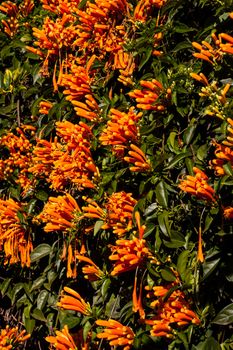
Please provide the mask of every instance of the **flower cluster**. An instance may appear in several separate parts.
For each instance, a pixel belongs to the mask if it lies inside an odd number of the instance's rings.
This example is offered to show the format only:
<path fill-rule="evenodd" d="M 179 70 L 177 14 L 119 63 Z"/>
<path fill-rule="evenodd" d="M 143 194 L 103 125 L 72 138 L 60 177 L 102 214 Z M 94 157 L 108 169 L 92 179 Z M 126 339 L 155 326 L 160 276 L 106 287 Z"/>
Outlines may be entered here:
<path fill-rule="evenodd" d="M 199 51 L 199 52 L 193 54 L 194 57 L 201 59 L 208 62 L 213 65 L 214 64 L 219 60 L 223 58 L 224 54 L 233 54 L 233 37 L 230 35 L 225 33 L 221 33 L 217 35 L 213 32 L 211 36 L 213 41 L 214 41 L 214 46 L 213 46 L 208 42 L 203 40 L 200 44 L 196 42 L 192 42 L 193 47 Z"/>
<path fill-rule="evenodd" d="M 23 124 L 22 127 L 17 129 L 18 136 L 11 132 L 8 133 L 0 138 L 0 147 L 2 147 L 2 153 L 3 159 L 0 160 L 0 178 L 6 180 L 13 178 L 16 183 L 20 185 L 24 195 L 33 187 L 33 181 L 30 177 L 29 167 L 30 167 L 32 160 L 32 145 L 25 135 L 22 130 Z M 32 127 L 32 132 L 36 129 Z M 27 126 L 24 127 L 27 128 Z"/>
<path fill-rule="evenodd" d="M 131 328 L 127 326 L 122 325 L 121 323 L 112 319 L 107 320 L 109 321 L 101 320 L 97 320 L 96 323 L 99 326 L 105 327 L 102 332 L 98 333 L 97 336 L 100 339 L 104 339 L 108 340 L 110 345 L 113 346 L 123 346 L 123 350 L 129 350 L 131 347 L 133 343 L 135 336 L 135 335 Z"/>
<path fill-rule="evenodd" d="M 133 166 L 130 166 L 130 171 L 135 172 L 149 172 L 152 170 L 149 159 L 147 159 L 147 158 L 143 151 L 137 146 L 133 144 L 130 144 L 130 150 L 128 153 L 129 156 L 125 156 L 124 159 L 125 161 L 129 163 L 133 163 Z"/>
<path fill-rule="evenodd" d="M 100 175 L 98 169 L 95 165 L 91 155 L 89 139 L 90 128 L 80 121 L 80 125 L 75 125 L 67 121 L 62 122 L 57 122 L 57 135 L 62 137 L 59 143 L 57 137 L 51 142 L 39 138 L 36 145 L 33 150 L 32 165 L 29 170 L 31 172 L 36 176 L 44 176 L 49 183 L 51 183 L 51 187 L 56 190 L 61 190 L 69 183 L 74 184 L 79 190 L 83 190 L 85 188 L 95 188 L 94 180 Z"/>
<path fill-rule="evenodd" d="M 44 223 L 46 223 L 44 230 L 46 232 L 60 231 L 65 232 L 71 229 L 75 226 L 77 220 L 80 220 L 82 216 L 81 211 L 77 203 L 73 197 L 68 193 L 63 196 L 53 197 L 49 197 L 48 201 L 45 205 L 42 212 L 36 217 Z"/>
<path fill-rule="evenodd" d="M 213 203 L 217 200 L 213 197 L 215 196 L 215 192 L 213 188 L 208 184 L 208 176 L 201 170 L 194 166 L 193 170 L 195 174 L 195 176 L 187 175 L 185 180 L 182 180 L 179 185 L 179 188 L 183 191 L 195 196 L 200 199 L 205 200 L 209 202 Z"/>
<path fill-rule="evenodd" d="M 157 298 L 151 302 L 150 306 L 154 309 L 155 315 L 152 319 L 146 319 L 145 323 L 152 326 L 152 328 L 150 331 L 151 336 L 160 337 L 173 338 L 176 327 L 181 327 L 191 324 L 189 323 L 200 325 L 200 321 L 198 317 L 195 312 L 190 309 L 190 305 L 186 300 L 184 293 L 179 289 L 177 289 L 170 294 L 171 289 L 175 286 L 179 283 L 177 281 L 165 286 L 159 286 L 151 287 L 147 286 L 146 289 L 148 292 L 147 297 L 151 299 Z"/>
<path fill-rule="evenodd" d="M 24 216 L 22 206 L 22 204 L 17 202 L 10 198 L 11 199 L 4 200 L 0 199 L 0 246 L 3 251 L 4 249 L 5 256 L 4 260 L 6 265 L 9 261 L 9 264 L 14 264 L 20 262 L 22 267 L 30 267 L 30 255 L 33 249 L 30 235 L 26 232 L 24 227 L 21 223 L 19 213 Z"/>
<path fill-rule="evenodd" d="M 109 257 L 110 260 L 114 262 L 114 267 L 110 275 L 115 276 L 128 271 L 134 270 L 138 267 L 142 265 L 151 255 L 146 243 L 146 241 L 143 237 L 146 228 L 143 224 L 141 227 L 139 212 L 136 212 L 135 215 L 138 227 L 139 237 L 134 236 L 132 239 L 118 239 L 115 246 L 111 246 L 112 253 Z"/>
<path fill-rule="evenodd" d="M 111 109 L 109 117 L 111 119 L 107 122 L 107 126 L 104 129 L 99 139 L 103 145 L 111 145 L 113 150 L 117 155 L 117 150 L 119 150 L 119 146 L 122 146 L 124 149 L 130 141 L 137 142 L 140 135 L 139 131 L 138 122 L 143 114 L 141 113 L 136 114 L 134 108 L 130 107 L 128 114 L 115 109 Z"/>
<path fill-rule="evenodd" d="M 198 74 L 194 73 L 190 73 L 191 77 L 205 85 L 201 89 L 199 96 L 210 101 L 210 105 L 207 106 L 205 110 L 205 115 L 214 116 L 223 120 L 226 119 L 225 116 L 226 112 L 225 111 L 229 104 L 228 100 L 226 96 L 229 90 L 231 85 L 228 83 L 222 88 L 218 88 L 216 80 L 210 83 L 206 77 L 203 73 Z"/>
<path fill-rule="evenodd" d="M 84 315 L 90 315 L 91 311 L 89 303 L 86 303 L 79 293 L 68 287 L 64 287 L 64 291 L 61 296 L 60 300 L 57 304 L 57 306 L 63 309 L 72 310 L 80 313 Z M 68 294 L 64 294 L 65 291 Z"/>
<path fill-rule="evenodd" d="M 165 92 L 165 90 L 163 86 L 158 80 L 154 79 L 151 80 L 153 81 L 140 80 L 140 84 L 142 88 L 143 89 L 137 89 L 130 92 L 128 94 L 131 98 L 135 98 L 136 102 L 137 102 L 136 107 L 145 110 L 162 111 L 166 108 L 165 107 L 164 103 L 160 100 L 161 94 Z M 169 88 L 167 91 L 166 98 L 169 98 L 171 91 Z"/>
<path fill-rule="evenodd" d="M 215 142 L 215 146 L 216 148 L 214 154 L 215 152 L 216 159 L 212 159 L 210 162 L 211 167 L 214 169 L 216 175 L 219 176 L 223 176 L 227 173 L 226 172 L 224 169 L 224 165 L 228 164 L 232 170 L 233 164 L 233 150 L 229 147 L 216 143 Z"/>
<path fill-rule="evenodd" d="M 11 328 L 7 325 L 5 329 L 1 329 L 0 332 L 0 346 L 1 350 L 5 350 L 18 349 L 18 346 L 20 346 L 20 344 L 24 344 L 30 337 L 30 334 L 26 334 L 26 330 L 19 332 L 18 327 L 12 328 Z"/>
<path fill-rule="evenodd" d="M 55 348 L 53 349 L 72 350 L 77 350 L 77 347 L 71 335 L 67 326 L 65 325 L 63 329 L 60 331 L 55 331 L 56 336 L 48 336 L 45 338 L 47 342 L 48 342 Z"/>
<path fill-rule="evenodd" d="M 85 217 L 90 218 L 94 218 L 99 219 L 103 221 L 102 229 L 112 229 L 114 234 L 121 236 L 125 234 L 131 230 L 133 226 L 133 211 L 137 201 L 133 198 L 131 193 L 127 193 L 123 191 L 119 192 L 116 192 L 109 196 L 103 208 L 102 208 L 94 201 L 85 197 L 82 198 L 87 201 L 88 205 L 81 207 Z"/>

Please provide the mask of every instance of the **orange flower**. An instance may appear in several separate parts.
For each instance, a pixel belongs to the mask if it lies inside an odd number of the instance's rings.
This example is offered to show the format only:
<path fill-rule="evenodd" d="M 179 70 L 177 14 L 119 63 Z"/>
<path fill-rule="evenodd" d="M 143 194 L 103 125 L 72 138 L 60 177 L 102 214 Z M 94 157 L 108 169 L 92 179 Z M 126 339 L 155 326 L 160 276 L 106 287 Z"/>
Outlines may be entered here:
<path fill-rule="evenodd" d="M 117 80 L 123 83 L 123 85 L 128 86 L 132 85 L 133 83 L 132 79 L 131 78 L 133 74 L 135 67 L 134 59 L 132 55 L 128 53 L 123 50 L 118 50 L 114 55 L 114 63 L 112 68 L 115 70 L 115 69 L 119 69 L 120 74 Z"/>
<path fill-rule="evenodd" d="M 191 77 L 199 82 L 200 82 L 206 86 L 209 86 L 209 84 L 208 80 L 204 74 L 202 73 L 198 74 L 194 73 L 190 73 L 190 75 Z"/>
<path fill-rule="evenodd" d="M 141 90 L 136 89 L 131 92 L 128 93 L 129 96 L 136 99 L 137 104 L 137 108 L 142 108 L 140 109 L 146 110 L 163 111 L 165 108 L 164 104 L 161 104 L 159 100 L 161 94 L 165 92 L 165 90 L 163 86 L 160 82 L 155 79 L 151 81 L 141 80 L 140 83 L 143 89 Z M 167 97 L 169 97 L 168 94 Z M 169 92 L 170 94 L 170 89 Z"/>
<path fill-rule="evenodd" d="M 228 219 L 232 219 L 233 217 L 233 207 L 227 207 L 225 208 L 224 209 L 224 218 Z"/>
<path fill-rule="evenodd" d="M 90 148 L 90 143 L 89 141 L 93 134 L 89 126 L 86 124 L 80 121 L 79 124 L 74 124 L 66 120 L 61 122 L 56 122 L 56 132 L 58 136 L 62 138 L 62 139 L 67 145 L 68 150 L 75 150 L 78 146 L 79 148 L 83 147 L 86 152 L 86 148 Z M 89 151 L 88 149 L 88 153 L 90 153 Z"/>
<path fill-rule="evenodd" d="M 140 148 L 133 144 L 130 144 L 130 146 L 131 150 L 128 152 L 129 156 L 124 157 L 124 160 L 129 163 L 133 163 L 135 165 L 128 168 L 133 172 L 144 172 L 151 171 L 152 169 L 148 159 L 146 157 L 144 153 Z"/>
<path fill-rule="evenodd" d="M 68 310 L 71 310 L 79 312 L 84 315 L 91 315 L 91 311 L 90 304 L 85 302 L 82 298 L 79 293 L 68 287 L 64 287 L 64 290 L 61 295 L 60 301 L 57 304 L 58 307 Z M 68 294 L 64 294 L 64 291 L 67 293 Z"/>
<path fill-rule="evenodd" d="M 112 276 L 118 275 L 118 274 L 136 269 L 138 266 L 142 265 L 147 258 L 151 255 L 149 249 L 147 248 L 145 239 L 142 238 L 145 231 L 145 225 L 141 226 L 140 221 L 140 217 L 138 212 L 136 211 L 135 216 L 137 222 L 139 234 L 139 238 L 134 236 L 131 240 L 122 239 L 116 241 L 116 246 L 111 246 L 112 253 L 109 257 L 110 260 L 115 262 L 113 270 L 111 273 Z"/>
<path fill-rule="evenodd" d="M 34 0 L 23 0 L 19 6 L 19 11 L 21 16 L 26 17 L 31 13 L 34 8 Z"/>
<path fill-rule="evenodd" d="M 25 135 L 21 128 L 17 128 L 16 130 L 19 136 L 17 136 L 10 132 L 0 138 L 0 145 L 6 148 L 9 154 L 8 157 L 1 161 L 1 165 L 2 171 L 0 171 L 0 178 L 8 180 L 8 179 L 12 180 L 12 174 L 15 173 L 13 178 L 16 183 L 21 185 L 21 189 L 23 190 L 22 195 L 26 194 L 29 189 L 33 187 L 33 180 L 29 178 L 29 167 L 32 161 L 32 156 L 31 151 L 32 145 Z M 27 126 L 23 126 L 24 128 Z"/>
<path fill-rule="evenodd" d="M 69 332 L 67 325 L 65 325 L 63 329 L 60 331 L 55 331 L 56 335 L 57 336 L 48 336 L 44 339 L 48 342 L 55 348 L 53 349 L 62 350 L 77 350 L 76 344 L 75 344 L 73 339 Z"/>
<path fill-rule="evenodd" d="M 153 9 L 153 7 L 160 8 L 168 1 L 166 0 L 140 0 L 137 4 L 137 5 L 134 11 L 134 16 L 135 20 L 145 22 L 148 18 L 149 15 Z"/>
<path fill-rule="evenodd" d="M 55 197 L 49 197 L 48 201 L 45 205 L 42 212 L 36 217 L 46 224 L 44 228 L 45 232 L 61 231 L 65 232 L 75 227 L 77 221 L 80 221 L 82 217 L 81 211 L 77 203 L 73 197 L 68 193 L 64 194 L 66 195 Z"/>
<path fill-rule="evenodd" d="M 123 191 L 117 192 L 108 197 L 108 201 L 105 205 L 107 212 L 107 216 L 105 224 L 103 225 L 103 229 L 113 228 L 113 233 L 119 236 L 123 235 L 131 230 L 133 226 L 133 211 L 137 201 L 133 198 L 131 193 L 127 193 Z"/>
<path fill-rule="evenodd" d="M 91 282 L 101 279 L 104 275 L 103 271 L 101 271 L 99 267 L 89 258 L 79 254 L 76 254 L 76 258 L 80 261 L 87 263 L 87 265 L 82 268 L 82 271 L 84 275 L 84 278 L 88 279 Z"/>
<path fill-rule="evenodd" d="M 214 168 L 216 176 L 222 176 L 226 174 L 226 172 L 223 166 L 228 163 L 231 167 L 232 169 L 233 165 L 233 152 L 230 148 L 220 144 L 214 143 L 216 148 L 215 153 L 215 155 L 217 158 L 210 161 L 210 165 Z"/>
<path fill-rule="evenodd" d="M 152 301 L 150 305 L 155 311 L 155 316 L 151 319 L 145 320 L 145 323 L 152 326 L 150 333 L 152 337 L 153 336 L 172 338 L 173 337 L 173 333 L 176 327 L 180 327 L 192 323 L 198 325 L 200 324 L 200 321 L 196 314 L 190 309 L 190 305 L 186 300 L 185 294 L 181 290 L 177 289 L 170 294 L 170 290 L 179 284 L 179 277 L 173 283 L 163 286 L 156 286 L 152 287 L 146 286 L 146 290 L 150 292 L 147 295 L 148 298 L 152 298 L 156 297 L 156 299 Z M 165 296 L 169 295 L 168 298 Z"/>
<path fill-rule="evenodd" d="M 46 140 L 38 140 L 36 146 L 33 151 L 33 157 L 32 161 L 33 165 L 29 170 L 36 175 L 44 175 L 47 181 L 51 183 L 51 187 L 56 190 L 61 190 L 69 183 L 74 184 L 79 190 L 83 190 L 85 188 L 94 188 L 95 186 L 94 182 L 99 176 L 99 170 L 95 165 L 92 158 L 89 139 L 91 132 L 90 128 L 84 123 L 80 122 L 78 126 L 66 121 L 56 123 L 56 133 L 63 138 L 59 143 L 56 136 L 53 143 Z"/>
<path fill-rule="evenodd" d="M 90 85 L 92 80 L 91 79 L 88 72 L 90 64 L 92 63 L 96 56 L 93 56 L 91 62 L 87 63 L 87 69 L 82 66 L 77 66 L 76 64 L 72 64 L 70 68 L 70 73 L 62 74 L 61 79 L 60 85 L 65 87 L 64 94 L 67 95 L 66 99 L 72 103 L 77 115 L 81 117 L 85 118 L 91 121 L 96 121 L 98 118 L 99 109 L 98 105 L 96 101 L 92 95 L 92 93 Z"/>
<path fill-rule="evenodd" d="M 30 267 L 30 255 L 33 248 L 30 236 L 26 238 L 26 232 L 22 225 L 18 216 L 19 211 L 23 216 L 22 205 L 16 202 L 11 198 L 7 200 L 0 199 L 0 245 L 4 249 L 5 255 L 5 265 L 9 261 L 10 265 L 19 262 L 20 262 L 22 267 Z"/>
<path fill-rule="evenodd" d="M 0 346 L 1 350 L 9 350 L 13 348 L 15 349 L 17 348 L 22 344 L 26 342 L 26 340 L 30 338 L 30 334 L 26 334 L 26 331 L 24 330 L 20 332 L 18 331 L 18 327 L 12 328 L 11 328 L 7 325 L 5 329 L 1 329 L 0 332 Z"/>
<path fill-rule="evenodd" d="M 53 107 L 53 104 L 51 102 L 47 101 L 41 101 L 39 104 L 39 113 L 44 114 L 46 114 L 47 115 L 52 107 Z"/>
<path fill-rule="evenodd" d="M 194 167 L 193 170 L 196 176 L 192 176 L 188 175 L 184 181 L 183 179 L 179 185 L 178 185 L 181 190 L 195 196 L 200 199 L 209 201 L 210 202 L 216 202 L 214 189 L 209 185 L 208 184 L 208 178 L 206 174 L 198 168 Z"/>
<path fill-rule="evenodd" d="M 142 113 L 136 114 L 133 107 L 130 107 L 128 114 L 115 109 L 110 109 L 110 119 L 107 123 L 107 127 L 103 131 L 99 139 L 103 145 L 109 145 L 113 146 L 120 145 L 127 145 L 128 142 L 131 141 L 137 142 L 139 137 L 139 127 L 137 126 L 138 120 L 142 117 Z"/>
<path fill-rule="evenodd" d="M 84 196 L 83 195 L 83 199 L 87 201 L 88 205 L 82 207 L 82 211 L 84 212 L 84 217 L 90 218 L 94 218 L 102 220 L 105 220 L 106 216 L 106 212 L 94 201 L 91 199 Z"/>
<path fill-rule="evenodd" d="M 212 37 L 215 46 L 213 46 L 207 42 L 202 40 L 201 44 L 194 42 L 192 43 L 193 47 L 197 49 L 200 52 L 192 54 L 195 57 L 201 59 L 208 62 L 212 64 L 214 64 L 223 57 L 225 53 L 232 54 L 233 54 L 233 38 L 232 36 L 225 33 L 221 33 L 217 35 L 214 33 L 212 33 Z M 226 41 L 226 43 L 222 43 L 222 39 Z"/>
<path fill-rule="evenodd" d="M 109 321 L 101 320 L 97 320 L 96 323 L 99 327 L 100 326 L 106 327 L 102 332 L 97 334 L 97 338 L 101 339 L 105 339 L 109 341 L 110 346 L 123 346 L 123 350 L 129 350 L 131 347 L 133 343 L 135 335 L 131 328 L 123 325 L 117 321 L 116 321 L 112 319 L 107 320 Z"/>

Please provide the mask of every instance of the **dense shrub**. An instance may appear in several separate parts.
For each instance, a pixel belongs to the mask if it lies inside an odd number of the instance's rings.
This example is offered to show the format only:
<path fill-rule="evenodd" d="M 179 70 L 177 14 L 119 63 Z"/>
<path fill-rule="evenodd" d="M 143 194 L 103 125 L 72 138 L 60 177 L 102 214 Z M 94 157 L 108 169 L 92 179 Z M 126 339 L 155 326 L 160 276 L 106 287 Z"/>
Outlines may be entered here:
<path fill-rule="evenodd" d="M 90 349 L 154 349 L 233 350 L 232 324 L 233 316 L 232 284 L 233 280 L 232 233 L 233 139 L 232 93 L 233 56 L 233 2 L 229 0 L 81 0 L 21 0 L 1 2 L 0 63 L 0 248 L 0 349 L 7 349 Z"/>

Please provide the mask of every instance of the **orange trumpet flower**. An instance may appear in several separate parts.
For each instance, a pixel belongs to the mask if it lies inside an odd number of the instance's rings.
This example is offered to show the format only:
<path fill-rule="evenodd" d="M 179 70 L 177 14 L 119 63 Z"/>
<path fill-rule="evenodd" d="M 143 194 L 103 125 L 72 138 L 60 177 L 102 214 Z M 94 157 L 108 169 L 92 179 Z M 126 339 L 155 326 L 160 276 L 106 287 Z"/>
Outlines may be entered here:
<path fill-rule="evenodd" d="M 62 291 L 61 297 L 59 302 L 57 304 L 58 307 L 68 310 L 72 310 L 78 312 L 79 312 L 84 315 L 91 315 L 91 311 L 90 304 L 85 302 L 83 298 L 81 297 L 79 293 L 68 287 L 64 287 L 64 291 Z M 68 294 L 64 294 L 65 291 Z"/>
<path fill-rule="evenodd" d="M 133 163 L 135 165 L 128 168 L 133 172 L 150 172 L 152 169 L 148 159 L 147 159 L 145 154 L 144 153 L 140 148 L 133 144 L 130 144 L 130 146 L 131 150 L 128 152 L 129 156 L 124 157 L 124 160 L 129 163 Z"/>
<path fill-rule="evenodd" d="M 210 202 L 216 202 L 214 189 L 208 184 L 208 178 L 206 174 L 198 168 L 194 167 L 193 170 L 196 176 L 192 176 L 188 175 L 184 181 L 183 179 L 179 185 L 178 185 L 181 190 L 195 196 L 200 199 L 209 201 Z"/>
<path fill-rule="evenodd" d="M 112 319 L 110 319 L 106 321 L 104 320 L 97 320 L 96 323 L 99 326 L 105 327 L 103 331 L 102 332 L 97 334 L 97 338 L 101 339 L 105 339 L 109 341 L 110 346 L 123 346 L 123 350 L 129 350 L 131 347 L 133 343 L 135 335 L 131 328 L 127 326 L 122 325 L 121 323 Z"/>
<path fill-rule="evenodd" d="M 65 325 L 63 329 L 60 331 L 55 331 L 56 336 L 48 336 L 44 339 L 48 342 L 55 348 L 53 349 L 62 350 L 77 350 L 77 347 L 72 337 L 69 332 L 67 325 Z"/>
<path fill-rule="evenodd" d="M 48 201 L 45 205 L 42 212 L 36 218 L 40 220 L 46 224 L 44 228 L 45 232 L 61 231 L 65 232 L 71 229 L 75 226 L 77 222 L 81 220 L 82 216 L 81 210 L 78 205 L 74 198 L 68 193 L 64 194 L 66 195 L 55 197 L 49 197 Z"/>
<path fill-rule="evenodd" d="M 30 334 L 26 334 L 26 330 L 19 332 L 18 327 L 12 328 L 9 327 L 9 325 L 7 325 L 6 328 L 0 330 L 0 348 L 3 350 L 17 349 L 21 345 L 27 341 L 30 337 Z"/>

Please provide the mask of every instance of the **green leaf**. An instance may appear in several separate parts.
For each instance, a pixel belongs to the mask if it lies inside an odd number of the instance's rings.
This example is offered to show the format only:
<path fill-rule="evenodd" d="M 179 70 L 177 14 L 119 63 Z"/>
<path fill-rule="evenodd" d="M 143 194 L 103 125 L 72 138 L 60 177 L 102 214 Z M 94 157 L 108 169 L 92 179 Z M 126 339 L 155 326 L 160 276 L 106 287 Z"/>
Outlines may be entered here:
<path fill-rule="evenodd" d="M 186 145 L 189 145 L 193 138 L 195 133 L 196 129 L 197 126 L 195 124 L 191 124 L 187 129 L 184 134 L 184 143 L 185 141 Z"/>
<path fill-rule="evenodd" d="M 40 277 L 33 281 L 32 288 L 31 286 L 30 292 L 31 292 L 41 287 L 45 281 L 46 279 L 46 277 L 44 276 L 40 276 Z"/>
<path fill-rule="evenodd" d="M 212 323 L 222 325 L 228 325 L 232 323 L 233 323 L 233 302 L 222 309 L 217 315 L 212 322 Z"/>
<path fill-rule="evenodd" d="M 40 309 L 36 308 L 35 308 L 31 314 L 31 316 L 35 319 L 40 321 L 45 322 L 47 321 L 43 313 Z"/>
<path fill-rule="evenodd" d="M 36 322 L 34 319 L 28 318 L 25 317 L 24 323 L 27 333 L 31 334 L 33 332 Z"/>
<path fill-rule="evenodd" d="M 156 199 L 157 199 L 159 204 L 166 208 L 168 207 L 168 195 L 167 190 L 165 184 L 163 180 L 161 180 L 157 185 L 155 190 L 156 194 Z"/>
<path fill-rule="evenodd" d="M 31 262 L 33 263 L 50 254 L 51 250 L 51 246 L 45 243 L 42 243 L 33 250 L 31 254 Z"/>
<path fill-rule="evenodd" d="M 0 288 L 0 290 L 2 297 L 6 294 L 8 288 L 12 279 L 13 278 L 7 278 L 1 283 Z"/>
<path fill-rule="evenodd" d="M 38 190 L 40 191 L 36 192 L 35 197 L 36 195 L 36 198 L 44 202 L 46 202 L 48 198 L 48 193 L 42 190 Z"/>
<path fill-rule="evenodd" d="M 167 268 L 165 268 L 161 270 L 161 275 L 164 280 L 170 282 L 172 282 L 176 280 L 176 276 L 174 274 L 171 269 Z"/>
<path fill-rule="evenodd" d="M 94 226 L 94 236 L 100 231 L 102 226 L 103 226 L 104 222 L 101 220 L 97 220 Z"/>
<path fill-rule="evenodd" d="M 176 164 L 180 162 L 183 159 L 190 156 L 192 154 L 189 152 L 184 152 L 186 153 L 181 153 L 175 156 L 169 163 L 165 168 L 164 170 L 168 170 L 174 168 Z"/>
<path fill-rule="evenodd" d="M 165 210 L 166 211 L 164 211 L 160 214 L 158 216 L 158 220 L 159 226 L 161 230 L 165 236 L 170 237 L 171 232 L 170 231 L 170 225 L 168 217 L 169 216 L 169 212 Z"/>

